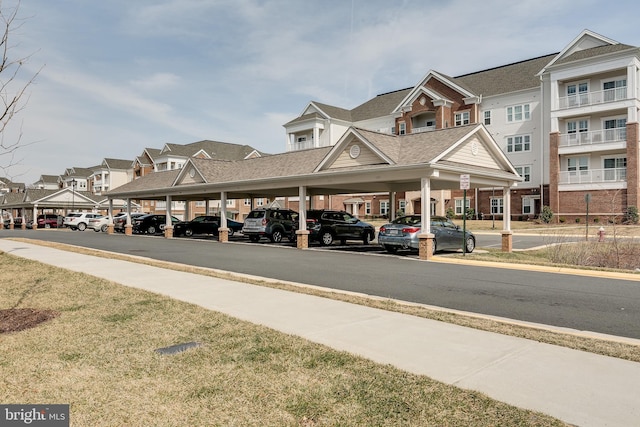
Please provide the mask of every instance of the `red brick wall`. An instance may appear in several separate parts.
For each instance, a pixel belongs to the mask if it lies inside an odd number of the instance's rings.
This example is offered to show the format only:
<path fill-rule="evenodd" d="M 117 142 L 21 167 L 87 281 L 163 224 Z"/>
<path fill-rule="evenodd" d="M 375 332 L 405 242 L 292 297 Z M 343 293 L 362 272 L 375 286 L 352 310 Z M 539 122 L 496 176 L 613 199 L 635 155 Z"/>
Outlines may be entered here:
<path fill-rule="evenodd" d="M 627 202 L 629 206 L 638 206 L 639 201 L 638 198 L 639 194 L 638 159 L 639 154 L 638 151 L 639 125 L 636 121 L 635 123 L 627 123 L 626 127 L 627 135 L 627 172 L 626 176 L 627 180 Z"/>
<path fill-rule="evenodd" d="M 577 217 L 585 218 L 586 213 L 586 207 L 585 194 L 588 193 L 592 196 L 589 205 L 589 214 L 595 218 L 597 215 L 602 220 L 618 218 L 623 215 L 627 205 L 627 195 L 625 190 L 621 189 L 620 190 L 580 191 L 563 191 L 562 196 L 559 201 L 559 209 L 554 211 L 554 216 L 560 222 L 563 218 L 568 221 L 572 221 Z"/>

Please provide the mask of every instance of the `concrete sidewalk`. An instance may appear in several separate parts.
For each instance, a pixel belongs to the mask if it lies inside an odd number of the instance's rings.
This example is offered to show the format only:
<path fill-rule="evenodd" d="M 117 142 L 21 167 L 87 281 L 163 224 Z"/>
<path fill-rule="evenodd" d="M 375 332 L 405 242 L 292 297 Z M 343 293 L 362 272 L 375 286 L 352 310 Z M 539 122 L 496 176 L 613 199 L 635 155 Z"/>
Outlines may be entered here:
<path fill-rule="evenodd" d="M 581 426 L 640 426 L 640 363 L 631 362 L 531 341 L 420 318 L 307 295 L 128 262 L 85 255 L 0 238 L 0 250 L 18 256 L 99 277 L 125 285 L 161 294 L 197 305 L 361 356 L 463 388 L 477 390 L 503 402 L 552 415 L 568 423 Z"/>

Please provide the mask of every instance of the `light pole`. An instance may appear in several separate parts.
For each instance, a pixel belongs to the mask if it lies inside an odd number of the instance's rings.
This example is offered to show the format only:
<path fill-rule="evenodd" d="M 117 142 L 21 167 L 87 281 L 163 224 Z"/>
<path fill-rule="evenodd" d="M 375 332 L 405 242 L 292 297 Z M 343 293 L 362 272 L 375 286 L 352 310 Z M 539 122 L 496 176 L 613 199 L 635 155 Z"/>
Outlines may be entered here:
<path fill-rule="evenodd" d="M 76 182 L 78 182 L 74 179 L 71 180 L 72 188 L 72 211 L 75 211 L 75 192 Z"/>

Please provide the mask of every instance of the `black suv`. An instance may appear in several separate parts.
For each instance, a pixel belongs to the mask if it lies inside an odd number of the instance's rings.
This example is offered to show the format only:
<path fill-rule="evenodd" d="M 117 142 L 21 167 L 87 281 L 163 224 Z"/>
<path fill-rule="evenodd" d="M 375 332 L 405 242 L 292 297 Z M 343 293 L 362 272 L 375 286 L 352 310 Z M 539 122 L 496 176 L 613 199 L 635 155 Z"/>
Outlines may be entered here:
<path fill-rule="evenodd" d="M 282 209 L 267 208 L 252 210 L 246 218 L 241 232 L 253 242 L 258 242 L 262 236 L 269 238 L 273 243 L 280 243 L 285 236 L 291 241 L 295 241 L 295 232 L 297 225 L 299 214 L 293 210 L 287 209 Z"/>
<path fill-rule="evenodd" d="M 343 245 L 349 240 L 360 240 L 365 244 L 369 244 L 375 237 L 375 229 L 373 225 L 361 221 L 357 218 L 345 211 L 327 210 L 309 210 L 307 213 L 307 227 L 310 232 L 310 240 L 316 240 L 323 246 L 331 245 L 336 240 L 340 240 Z"/>
<path fill-rule="evenodd" d="M 132 229 L 133 233 L 140 234 L 155 234 L 160 233 L 164 230 L 166 223 L 166 215 L 150 214 L 146 214 L 132 219 L 132 223 L 133 227 Z M 171 216 L 171 221 L 173 225 L 180 221 L 175 217 Z"/>

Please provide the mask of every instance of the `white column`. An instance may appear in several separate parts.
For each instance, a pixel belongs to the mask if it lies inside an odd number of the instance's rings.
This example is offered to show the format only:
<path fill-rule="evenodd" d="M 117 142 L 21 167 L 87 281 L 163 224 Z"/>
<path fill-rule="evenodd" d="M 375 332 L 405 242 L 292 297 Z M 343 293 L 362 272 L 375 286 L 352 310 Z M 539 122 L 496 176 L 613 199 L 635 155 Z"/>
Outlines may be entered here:
<path fill-rule="evenodd" d="M 131 199 L 127 198 L 126 201 L 126 214 L 127 212 L 126 219 L 126 224 L 127 226 L 131 226 L 132 225 L 131 218 Z"/>
<path fill-rule="evenodd" d="M 313 148 L 315 148 L 320 147 L 319 134 L 319 130 L 317 126 L 314 126 L 313 131 Z"/>
<path fill-rule="evenodd" d="M 169 227 L 172 225 L 171 220 L 172 213 L 171 206 L 172 202 L 172 198 L 169 194 L 166 197 L 166 219 L 165 226 Z"/>
<path fill-rule="evenodd" d="M 220 228 L 227 228 L 227 216 L 226 212 L 227 198 L 227 192 L 221 192 L 220 203 L 221 204 L 220 209 L 220 225 L 219 223 Z"/>
<path fill-rule="evenodd" d="M 191 211 L 190 206 L 191 204 L 189 200 L 186 200 L 185 203 L 184 218 L 182 218 L 186 221 L 188 221 L 192 219 L 191 216 Z"/>
<path fill-rule="evenodd" d="M 510 231 L 511 211 L 511 203 L 510 188 L 504 186 L 503 191 L 503 231 Z"/>
<path fill-rule="evenodd" d="M 210 204 L 210 200 L 208 199 L 206 200 L 205 201 L 205 215 L 209 215 Z"/>
<path fill-rule="evenodd" d="M 110 222 L 113 223 L 113 199 L 109 199 L 108 215 L 110 218 Z"/>
<path fill-rule="evenodd" d="M 430 226 L 431 210 L 430 203 L 431 197 L 430 178 L 421 178 L 421 234 L 431 233 Z"/>
<path fill-rule="evenodd" d="M 299 203 L 300 207 L 299 212 L 299 226 L 298 230 L 307 230 L 306 225 L 306 196 L 307 190 L 306 186 L 299 186 Z"/>
<path fill-rule="evenodd" d="M 34 205 L 32 209 L 32 215 L 33 223 L 33 227 L 37 228 L 37 205 Z"/>
<path fill-rule="evenodd" d="M 389 216 L 389 220 L 392 221 L 396 218 L 396 211 L 395 207 L 396 203 L 396 193 L 392 191 L 390 192 L 389 193 L 389 210 L 390 208 Z"/>

